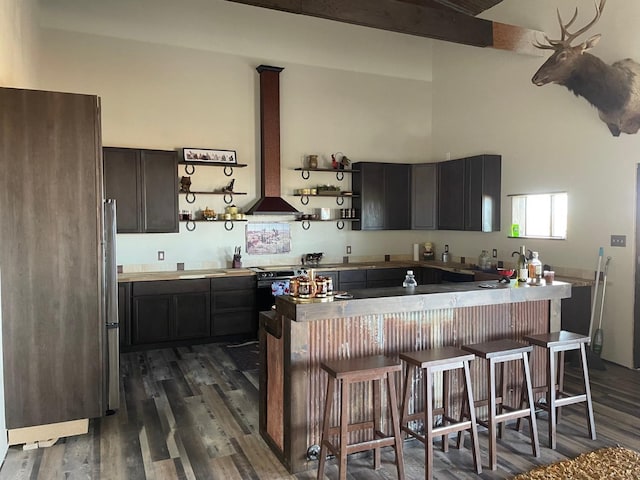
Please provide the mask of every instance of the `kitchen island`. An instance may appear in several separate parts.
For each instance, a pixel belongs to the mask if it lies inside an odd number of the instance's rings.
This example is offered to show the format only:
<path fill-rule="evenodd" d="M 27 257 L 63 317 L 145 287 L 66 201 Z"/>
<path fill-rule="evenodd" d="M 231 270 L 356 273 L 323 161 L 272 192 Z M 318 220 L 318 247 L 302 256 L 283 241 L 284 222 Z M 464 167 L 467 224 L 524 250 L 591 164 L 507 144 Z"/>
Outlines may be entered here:
<path fill-rule="evenodd" d="M 397 358 L 399 353 L 443 346 L 455 346 L 502 338 L 521 339 L 526 335 L 558 330 L 560 326 L 560 301 L 571 296 L 571 284 L 560 282 L 538 286 L 522 285 L 514 281 L 505 285 L 494 281 L 450 284 L 422 285 L 410 291 L 400 287 L 354 290 L 352 299 L 328 301 L 324 299 L 301 300 L 286 296 L 276 298 L 276 311 L 260 314 L 261 369 L 260 374 L 260 430 L 263 437 L 288 469 L 293 473 L 317 467 L 312 457 L 321 438 L 321 422 L 327 378 L 320 368 L 320 363 L 325 360 L 384 354 Z M 487 398 L 483 362 L 475 361 L 472 366 L 475 398 Z M 522 379 L 522 373 L 511 368 L 508 379 L 508 401 L 518 400 Z M 534 352 L 532 359 L 534 385 L 544 384 L 544 353 Z M 361 398 L 366 405 L 371 399 L 370 390 L 352 388 L 354 398 Z M 414 395 L 416 407 L 422 401 L 419 388 Z M 360 408 L 354 408 L 353 417 L 362 420 Z M 457 404 L 455 395 L 447 399 L 455 409 Z"/>

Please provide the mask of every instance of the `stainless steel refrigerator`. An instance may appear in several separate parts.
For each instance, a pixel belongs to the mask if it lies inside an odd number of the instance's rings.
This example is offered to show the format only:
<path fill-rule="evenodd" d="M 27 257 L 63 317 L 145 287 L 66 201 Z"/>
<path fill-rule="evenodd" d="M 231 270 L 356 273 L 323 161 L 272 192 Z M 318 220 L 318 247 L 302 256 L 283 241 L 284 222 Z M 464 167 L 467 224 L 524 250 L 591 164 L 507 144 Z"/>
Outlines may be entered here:
<path fill-rule="evenodd" d="M 114 413 L 119 407 L 119 336 L 116 251 L 116 233 L 117 229 L 116 200 L 109 199 L 104 202 L 103 227 L 104 269 L 104 288 L 106 341 L 107 347 L 105 351 L 107 356 L 105 360 L 106 372 L 105 379 L 106 413 Z"/>

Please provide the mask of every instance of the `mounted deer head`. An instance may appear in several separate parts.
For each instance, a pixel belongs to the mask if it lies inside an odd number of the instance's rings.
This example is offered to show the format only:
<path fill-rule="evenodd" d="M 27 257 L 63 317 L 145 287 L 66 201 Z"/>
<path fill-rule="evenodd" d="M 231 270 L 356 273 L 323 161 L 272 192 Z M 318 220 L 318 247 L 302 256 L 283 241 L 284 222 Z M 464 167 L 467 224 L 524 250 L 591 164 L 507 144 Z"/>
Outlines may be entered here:
<path fill-rule="evenodd" d="M 585 26 L 572 33 L 567 30 L 575 21 L 578 15 L 578 8 L 568 23 L 564 24 L 558 9 L 557 14 L 561 30 L 561 39 L 553 40 L 545 35 L 546 45 L 539 42 L 534 44 L 537 48 L 553 50 L 553 54 L 539 69 L 532 78 L 532 82 L 539 87 L 553 82 L 563 85 L 575 94 L 584 98 L 598 109 L 600 118 L 605 122 L 613 135 L 618 137 L 620 133 L 635 134 L 640 128 L 640 64 L 630 59 L 622 60 L 609 65 L 587 52 L 599 42 L 601 34 L 594 35 L 582 43 L 572 46 L 571 42 L 591 28 L 599 19 L 607 0 L 601 0 L 596 6 L 596 16 Z"/>

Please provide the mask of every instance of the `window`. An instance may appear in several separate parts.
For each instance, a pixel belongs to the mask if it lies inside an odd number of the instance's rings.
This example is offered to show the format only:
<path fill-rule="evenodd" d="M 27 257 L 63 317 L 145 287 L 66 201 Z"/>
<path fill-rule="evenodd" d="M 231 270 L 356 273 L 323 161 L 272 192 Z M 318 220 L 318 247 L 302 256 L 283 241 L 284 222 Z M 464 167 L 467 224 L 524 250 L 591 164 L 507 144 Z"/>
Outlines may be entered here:
<path fill-rule="evenodd" d="M 566 239 L 567 228 L 568 196 L 566 192 L 559 193 L 512 195 L 512 225 L 518 225 L 519 236 L 556 239 Z M 516 236 L 515 231 L 510 234 Z"/>

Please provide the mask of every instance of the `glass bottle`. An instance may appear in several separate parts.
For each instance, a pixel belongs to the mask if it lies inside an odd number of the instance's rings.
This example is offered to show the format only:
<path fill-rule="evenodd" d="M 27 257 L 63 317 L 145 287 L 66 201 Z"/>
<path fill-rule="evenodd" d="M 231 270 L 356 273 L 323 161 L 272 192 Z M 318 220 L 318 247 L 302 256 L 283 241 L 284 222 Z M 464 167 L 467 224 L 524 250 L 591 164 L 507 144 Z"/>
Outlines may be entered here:
<path fill-rule="evenodd" d="M 489 254 L 488 254 L 487 250 L 482 250 L 482 252 L 479 257 L 479 260 L 478 265 L 479 269 L 485 271 L 485 270 L 489 270 L 490 260 Z"/>
<path fill-rule="evenodd" d="M 520 247 L 520 251 L 517 263 L 517 270 L 518 282 L 527 282 L 528 278 L 528 268 L 526 256 L 526 248 L 524 245 Z"/>
<path fill-rule="evenodd" d="M 402 286 L 406 288 L 413 288 L 417 286 L 417 283 L 414 274 L 413 270 L 408 270 L 405 278 L 403 282 Z"/>
<path fill-rule="evenodd" d="M 532 254 L 532 258 L 528 264 L 528 272 L 529 278 L 537 283 L 541 283 L 542 273 L 542 262 L 538 259 L 539 253 L 534 251 Z"/>

